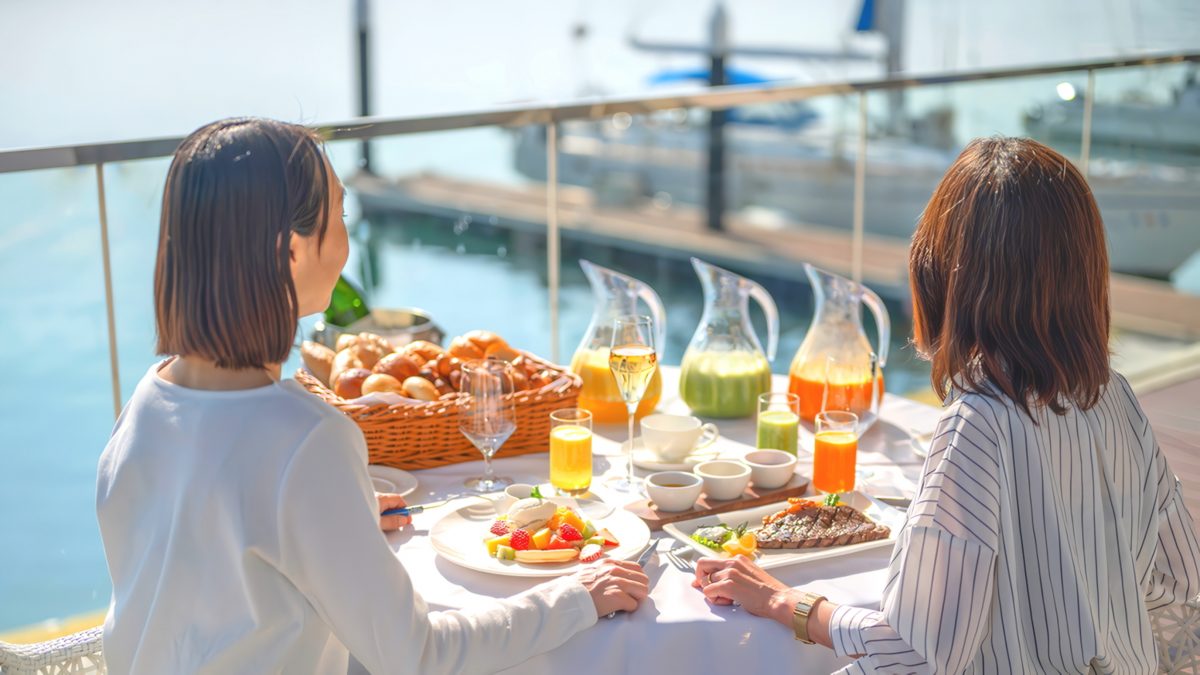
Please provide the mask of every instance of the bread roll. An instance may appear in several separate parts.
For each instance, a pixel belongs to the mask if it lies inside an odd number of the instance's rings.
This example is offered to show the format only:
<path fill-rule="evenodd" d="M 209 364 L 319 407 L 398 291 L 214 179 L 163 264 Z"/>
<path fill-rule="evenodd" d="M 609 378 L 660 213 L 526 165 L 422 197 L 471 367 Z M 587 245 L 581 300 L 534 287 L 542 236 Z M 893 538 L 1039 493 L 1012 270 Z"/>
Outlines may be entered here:
<path fill-rule="evenodd" d="M 311 373 L 326 386 L 331 386 L 330 378 L 335 355 L 335 351 L 322 344 L 310 341 L 303 341 L 301 348 L 301 355 L 306 368 Z"/>
<path fill-rule="evenodd" d="M 485 355 L 489 358 L 498 358 L 512 363 L 521 356 L 520 352 L 514 349 L 505 343 L 501 342 L 497 342 L 487 348 Z"/>
<path fill-rule="evenodd" d="M 336 352 L 340 352 L 358 344 L 358 336 L 350 333 L 341 333 L 336 341 L 335 350 Z"/>
<path fill-rule="evenodd" d="M 483 330 L 474 330 L 462 335 L 463 338 L 473 343 L 482 352 L 486 355 L 489 350 L 494 347 L 507 347 L 507 343 L 495 333 Z"/>
<path fill-rule="evenodd" d="M 370 371 L 363 368 L 351 368 L 341 373 L 336 379 L 334 385 L 334 392 L 340 397 L 344 399 L 350 399 L 357 398 L 363 394 L 362 388 L 366 379 L 372 375 Z"/>
<path fill-rule="evenodd" d="M 406 379 L 418 374 L 420 366 L 412 356 L 402 353 L 392 353 L 383 357 L 373 368 L 373 372 L 387 374 L 395 378 L 401 383 Z"/>
<path fill-rule="evenodd" d="M 464 337 L 457 337 L 451 343 L 448 351 L 452 355 L 462 360 L 472 360 L 481 359 L 485 357 L 484 351 L 472 341 Z"/>
<path fill-rule="evenodd" d="M 421 365 L 446 351 L 440 346 L 424 340 L 418 340 L 407 344 L 401 352 L 419 357 Z"/>
<path fill-rule="evenodd" d="M 404 381 L 403 385 L 404 395 L 417 400 L 426 401 L 432 401 L 438 398 L 439 392 L 433 383 L 421 377 L 410 377 Z"/>
<path fill-rule="evenodd" d="M 454 390 L 448 382 L 440 378 L 433 383 L 438 393 L 439 397 L 446 394 L 452 393 Z"/>
<path fill-rule="evenodd" d="M 362 362 L 364 367 L 373 368 L 384 356 L 393 352 L 391 344 L 384 338 L 375 334 L 364 332 L 359 334 L 357 348 L 359 357 Z"/>
<path fill-rule="evenodd" d="M 341 374 L 346 371 L 353 368 L 362 368 L 363 366 L 357 355 L 357 350 L 352 348 L 348 348 L 337 352 L 332 363 L 330 375 L 330 380 L 331 386 L 335 384 Z"/>
<path fill-rule="evenodd" d="M 390 375 L 381 373 L 372 373 L 362 384 L 361 390 L 363 395 L 379 392 L 394 393 L 399 395 L 403 395 L 403 389 L 401 381 Z"/>

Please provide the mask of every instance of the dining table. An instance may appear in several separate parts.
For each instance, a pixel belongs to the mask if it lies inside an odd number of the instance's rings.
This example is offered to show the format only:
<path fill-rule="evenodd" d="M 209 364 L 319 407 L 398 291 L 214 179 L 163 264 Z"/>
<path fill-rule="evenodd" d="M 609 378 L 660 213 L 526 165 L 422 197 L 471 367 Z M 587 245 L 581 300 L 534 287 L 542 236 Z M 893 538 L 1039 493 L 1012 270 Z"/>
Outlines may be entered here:
<path fill-rule="evenodd" d="M 692 586 L 693 574 L 670 560 L 665 551 L 681 544 L 667 537 L 646 565 L 651 592 L 635 611 L 604 618 L 554 650 L 534 656 L 504 672 L 525 675 L 560 675 L 564 673 L 666 673 L 677 675 L 700 673 L 830 673 L 849 663 L 826 647 L 796 642 L 790 629 L 739 607 L 714 605 Z M 466 502 L 457 499 L 414 515 L 412 525 L 387 535 L 389 545 L 432 610 L 461 609 L 528 590 L 546 579 L 495 575 L 462 567 L 438 555 L 428 536 L 433 525 Z M 941 415 L 941 409 L 887 393 L 880 404 L 878 421 L 859 438 L 856 489 L 871 496 L 912 498 L 922 471 L 924 452 Z M 770 570 L 782 582 L 820 593 L 837 603 L 878 609 L 892 548 L 885 546 Z M 617 508 L 646 497 L 609 490 L 604 479 L 626 471 L 623 447 L 628 432 L 625 424 L 595 425 L 593 439 L 593 478 L 591 496 Z M 420 484 L 406 499 L 411 504 L 432 503 L 464 492 L 463 481 L 482 474 L 482 460 L 411 472 Z M 712 419 L 721 434 L 714 447 L 722 458 L 738 458 L 756 447 L 756 420 L 750 419 Z M 503 457 L 503 450 L 494 462 L 496 473 L 517 482 L 547 485 L 549 469 L 548 453 Z M 677 394 L 679 369 L 664 365 L 660 413 L 691 414 Z M 811 475 L 813 434 L 801 424 L 798 474 Z M 772 389 L 786 392 L 787 377 L 775 375 Z M 350 673 L 364 672 L 358 664 L 352 663 Z M 650 473 L 639 469 L 634 472 L 642 478 Z"/>

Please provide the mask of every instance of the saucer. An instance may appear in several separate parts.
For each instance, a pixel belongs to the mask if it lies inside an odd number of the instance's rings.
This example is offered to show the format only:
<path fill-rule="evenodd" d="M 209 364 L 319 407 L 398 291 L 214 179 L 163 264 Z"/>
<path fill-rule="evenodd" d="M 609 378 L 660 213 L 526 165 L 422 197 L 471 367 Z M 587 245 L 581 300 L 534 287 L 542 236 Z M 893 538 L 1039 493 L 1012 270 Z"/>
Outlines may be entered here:
<path fill-rule="evenodd" d="M 413 474 L 393 467 L 382 465 L 368 465 L 368 472 L 377 491 L 382 487 L 391 486 L 390 492 L 403 496 L 407 496 L 416 490 L 418 486 L 417 478 Z"/>
<path fill-rule="evenodd" d="M 645 448 L 642 443 L 642 438 L 639 436 L 634 439 L 633 463 L 635 467 L 652 472 L 667 471 L 683 471 L 690 472 L 694 466 L 702 462 L 714 459 L 718 456 L 719 452 L 714 444 L 700 450 L 694 450 L 680 462 L 667 462 L 662 460 L 653 452 Z M 627 449 L 629 442 L 621 444 L 622 454 Z"/>

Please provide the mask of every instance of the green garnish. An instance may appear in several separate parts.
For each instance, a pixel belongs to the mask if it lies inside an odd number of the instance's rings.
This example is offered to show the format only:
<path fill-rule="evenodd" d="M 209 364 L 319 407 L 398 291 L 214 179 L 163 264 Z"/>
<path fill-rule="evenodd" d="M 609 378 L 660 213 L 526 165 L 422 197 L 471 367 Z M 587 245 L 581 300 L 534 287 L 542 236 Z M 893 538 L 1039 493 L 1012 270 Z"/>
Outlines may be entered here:
<path fill-rule="evenodd" d="M 831 506 L 829 507 L 837 506 L 841 501 L 839 495 L 835 493 L 831 493 L 825 497 L 823 502 L 825 506 Z"/>
<path fill-rule="evenodd" d="M 544 499 L 543 495 L 541 494 L 539 486 L 534 486 L 531 491 L 530 496 L 537 499 Z"/>
<path fill-rule="evenodd" d="M 722 545 L 732 539 L 741 537 L 747 531 L 748 523 L 743 523 L 734 528 L 722 523 L 717 525 L 698 528 L 691 536 L 692 540 L 716 551 L 722 550 Z"/>
<path fill-rule="evenodd" d="M 690 536 L 693 540 L 702 545 L 714 550 L 720 551 L 722 544 L 730 539 L 732 532 L 725 524 L 699 528 Z"/>

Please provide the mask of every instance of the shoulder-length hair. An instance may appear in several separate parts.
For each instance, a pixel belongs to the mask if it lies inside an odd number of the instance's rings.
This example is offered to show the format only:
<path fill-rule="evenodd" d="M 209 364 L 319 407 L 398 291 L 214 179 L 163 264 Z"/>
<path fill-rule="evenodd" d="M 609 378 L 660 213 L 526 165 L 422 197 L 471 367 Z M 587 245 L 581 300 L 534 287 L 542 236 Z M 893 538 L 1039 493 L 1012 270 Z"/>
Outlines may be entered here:
<path fill-rule="evenodd" d="M 1069 404 L 1084 410 L 1095 405 L 1109 379 L 1109 270 L 1103 222 L 1087 182 L 1072 163 L 1050 148 L 1029 139 L 996 137 L 972 141 L 947 171 L 922 214 L 911 245 L 909 270 L 914 304 L 914 337 L 918 350 L 932 362 L 932 385 L 943 399 L 951 387 L 987 393 L 987 381 L 1028 413 L 1033 406 L 1046 406 L 1061 415 Z"/>
<path fill-rule="evenodd" d="M 292 233 L 304 236 L 315 234 L 322 243 L 328 224 L 328 170 L 318 135 L 306 127 L 266 119 L 238 118 L 213 122 L 191 133 L 177 149 L 167 175 L 163 197 L 154 285 L 158 354 L 198 356 L 230 369 L 259 368 L 286 360 L 297 330 L 298 303 L 291 271 L 289 241 Z"/>

